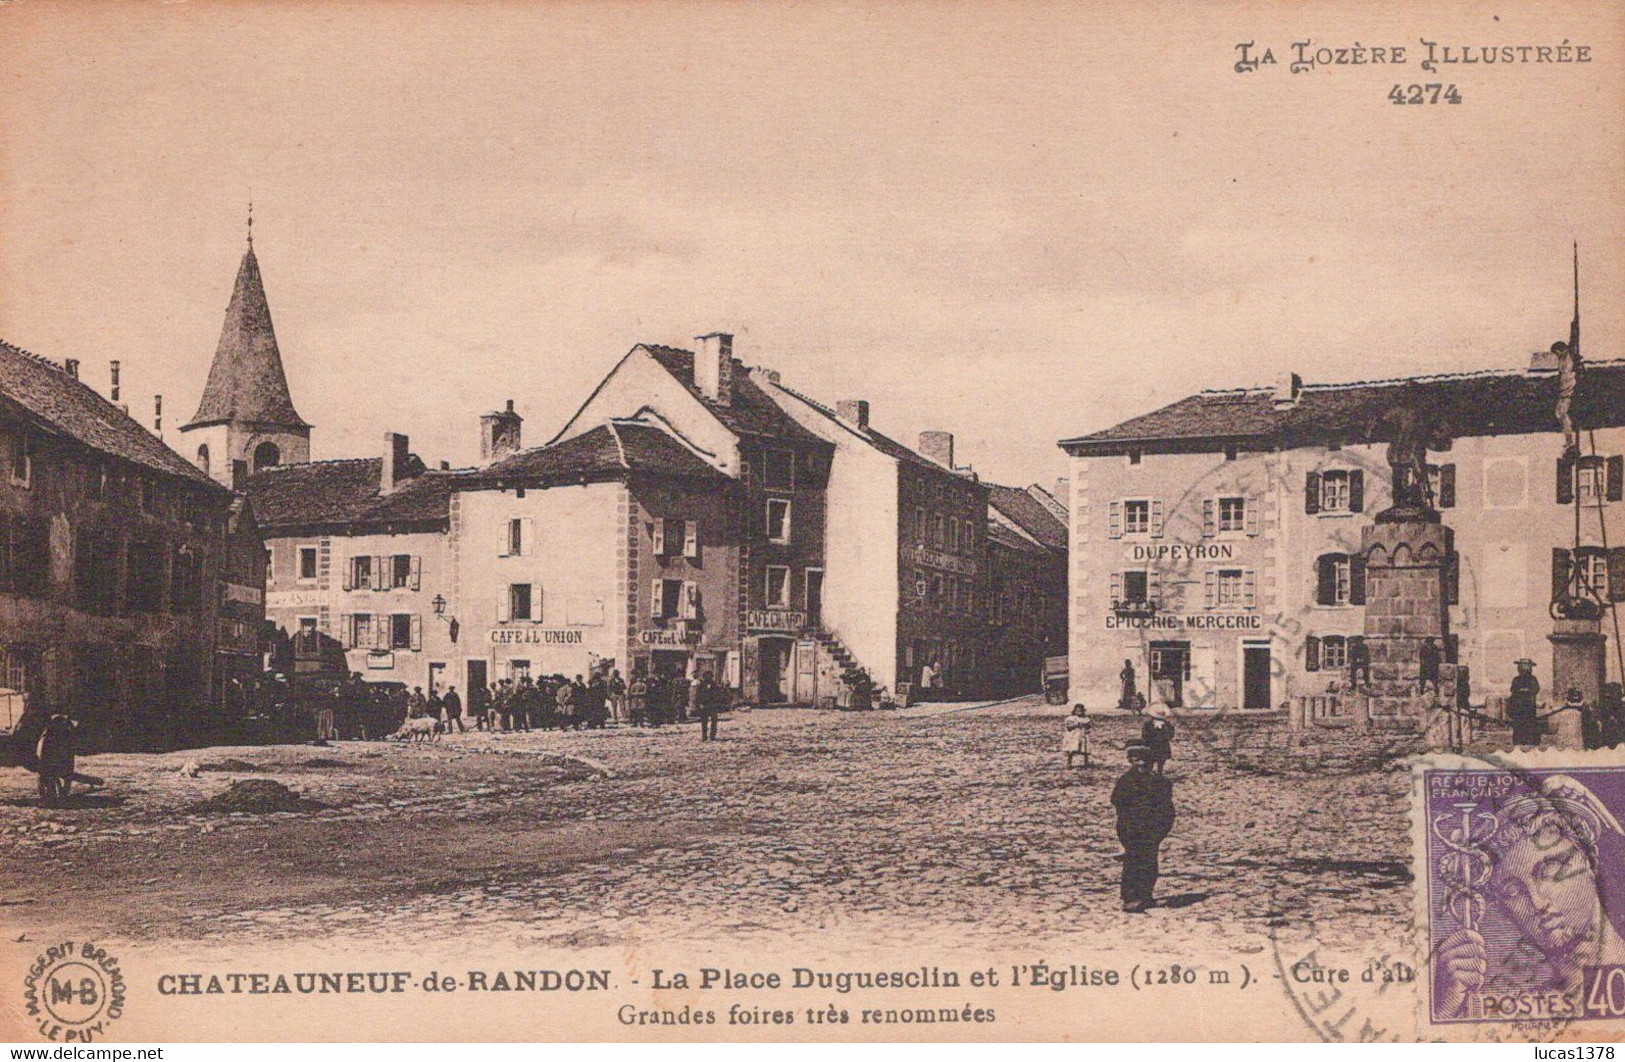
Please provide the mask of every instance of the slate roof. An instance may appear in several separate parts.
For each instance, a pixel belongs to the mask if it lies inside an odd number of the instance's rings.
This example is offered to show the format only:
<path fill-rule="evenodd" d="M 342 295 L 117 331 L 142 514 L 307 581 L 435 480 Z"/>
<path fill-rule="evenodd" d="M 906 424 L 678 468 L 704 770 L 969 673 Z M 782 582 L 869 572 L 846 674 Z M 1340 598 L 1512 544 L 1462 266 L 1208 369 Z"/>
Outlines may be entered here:
<path fill-rule="evenodd" d="M 619 479 L 633 472 L 724 481 L 728 478 L 660 427 L 640 421 L 614 420 L 568 440 L 519 452 L 487 468 L 464 476 L 460 489 L 489 489 L 507 485 L 526 485 Z"/>
<path fill-rule="evenodd" d="M 1050 550 L 1024 537 L 1005 526 L 994 521 L 989 521 L 987 536 L 989 543 L 1017 552 L 1040 556 L 1049 557 L 1053 555 Z"/>
<path fill-rule="evenodd" d="M 1059 442 L 1070 453 L 1086 455 L 1120 454 L 1133 447 L 1160 452 L 1198 452 L 1232 444 L 1253 448 L 1287 448 L 1317 444 L 1385 441 L 1390 430 L 1383 418 L 1399 405 L 1410 404 L 1437 420 L 1446 435 L 1460 437 L 1559 432 L 1555 406 L 1558 386 L 1556 372 L 1500 370 L 1342 384 L 1304 384 L 1297 404 L 1285 409 L 1275 409 L 1273 388 L 1204 391 L 1150 413 L 1085 436 Z M 1625 361 L 1586 362 L 1573 407 L 1574 418 L 1581 427 L 1625 426 Z"/>
<path fill-rule="evenodd" d="M 186 428 L 236 421 L 299 429 L 310 427 L 293 407 L 256 258 L 251 242 L 241 262 L 227 310 L 222 330 L 199 407 Z"/>
<path fill-rule="evenodd" d="M 70 439 L 92 450 L 136 464 L 151 471 L 224 491 L 189 461 L 180 456 L 130 416 L 55 363 L 0 340 L 0 394 L 18 415 L 42 432 Z"/>
<path fill-rule="evenodd" d="M 465 471 L 426 470 L 421 460 L 411 454 L 405 471 L 409 477 L 387 496 L 378 494 L 383 458 L 346 459 L 277 466 L 252 475 L 243 486 L 263 532 L 270 538 L 299 533 L 357 534 L 446 530 L 449 526 L 449 499 L 459 481 L 470 474 Z"/>
<path fill-rule="evenodd" d="M 1069 534 L 1066 525 L 1047 507 L 1027 490 L 989 483 L 990 492 L 989 501 L 990 506 L 1047 548 L 1064 552 L 1069 549 Z"/>
<path fill-rule="evenodd" d="M 707 400 L 694 381 L 694 352 L 655 344 L 639 344 L 633 351 L 644 350 L 676 379 L 726 427 L 737 435 L 752 435 L 827 446 L 827 442 L 805 428 L 786 413 L 751 378 L 748 367 L 734 358 L 732 403 L 726 405 Z"/>
<path fill-rule="evenodd" d="M 964 483 L 975 483 L 980 482 L 974 476 L 955 472 L 869 426 L 861 428 L 854 424 L 840 418 L 837 412 L 817 400 L 781 383 L 775 383 L 774 387 L 802 403 L 858 437 L 866 441 L 878 451 L 894 459 L 922 469 L 952 477 L 956 481 Z"/>

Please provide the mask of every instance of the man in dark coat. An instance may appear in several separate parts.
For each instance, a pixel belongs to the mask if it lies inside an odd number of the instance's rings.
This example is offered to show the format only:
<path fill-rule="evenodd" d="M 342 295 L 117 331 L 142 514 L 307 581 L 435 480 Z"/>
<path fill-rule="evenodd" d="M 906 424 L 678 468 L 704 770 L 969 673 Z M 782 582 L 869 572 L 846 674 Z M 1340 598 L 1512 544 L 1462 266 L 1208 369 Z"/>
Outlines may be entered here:
<path fill-rule="evenodd" d="M 56 807 L 66 802 L 74 775 L 77 727 L 65 713 L 55 712 L 50 715 L 40 733 L 34 748 L 41 806 Z"/>
<path fill-rule="evenodd" d="M 1125 711 L 1132 710 L 1137 686 L 1135 670 L 1131 659 L 1125 659 L 1123 667 L 1120 673 L 1121 689 L 1119 708 Z"/>
<path fill-rule="evenodd" d="M 1424 693 L 1431 686 L 1436 696 L 1440 693 L 1440 674 L 1442 657 L 1439 646 L 1433 637 L 1429 636 L 1424 638 L 1419 650 L 1419 693 Z"/>
<path fill-rule="evenodd" d="M 1111 798 L 1117 817 L 1117 835 L 1124 849 L 1120 894 L 1124 912 L 1142 913 L 1154 903 L 1154 888 L 1159 875 L 1159 846 L 1171 830 L 1175 817 L 1171 782 L 1151 769 L 1152 751 L 1143 745 L 1132 745 L 1127 749 L 1130 767 L 1116 782 Z"/>
<path fill-rule="evenodd" d="M 702 741 L 715 741 L 717 738 L 719 715 L 721 708 L 719 693 L 723 692 L 708 673 L 704 673 L 698 681 L 696 706 Z"/>
<path fill-rule="evenodd" d="M 1603 686 L 1600 702 L 1601 740 L 1604 747 L 1615 747 L 1625 740 L 1625 687 L 1614 681 Z"/>
<path fill-rule="evenodd" d="M 601 673 L 595 671 L 589 681 L 587 689 L 587 725 L 591 728 L 603 728 L 608 718 L 608 704 L 609 690 L 607 681 Z"/>
<path fill-rule="evenodd" d="M 1371 680 L 1370 665 L 1370 650 L 1363 636 L 1350 639 L 1349 647 L 1349 679 L 1351 689 L 1362 689 L 1370 685 Z"/>
<path fill-rule="evenodd" d="M 1541 688 L 1538 680 L 1532 673 L 1535 662 L 1527 658 L 1516 661 L 1517 673 L 1511 683 L 1506 716 L 1512 731 L 1513 743 L 1518 746 L 1535 746 L 1539 744 L 1543 726 L 1537 714 L 1537 698 Z"/>
<path fill-rule="evenodd" d="M 450 686 L 442 700 L 446 718 L 446 729 L 448 734 L 454 724 L 459 732 L 467 732 L 463 720 L 463 704 L 455 686 Z"/>

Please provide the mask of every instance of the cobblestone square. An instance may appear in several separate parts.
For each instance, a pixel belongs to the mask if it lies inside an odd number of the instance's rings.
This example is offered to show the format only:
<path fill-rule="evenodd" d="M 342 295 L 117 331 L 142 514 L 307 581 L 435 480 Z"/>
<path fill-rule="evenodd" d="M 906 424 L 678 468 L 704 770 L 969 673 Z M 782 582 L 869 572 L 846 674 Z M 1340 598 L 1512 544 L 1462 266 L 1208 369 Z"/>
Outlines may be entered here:
<path fill-rule="evenodd" d="M 1142 917 L 1120 912 L 1116 893 L 1119 864 L 1109 794 L 1138 720 L 1099 718 L 1093 767 L 1068 771 L 1060 763 L 1060 712 L 1030 699 L 986 707 L 860 713 L 765 711 L 729 715 L 716 744 L 701 744 L 696 728 L 453 735 L 438 743 L 252 747 L 83 758 L 80 769 L 108 778 L 108 788 L 72 810 L 48 812 L 35 807 L 31 773 L 0 771 L 8 822 L 0 830 L 0 888 L 8 931 L 41 940 L 60 925 L 107 940 L 245 942 L 356 938 L 418 942 L 473 937 L 490 944 L 581 946 L 849 939 L 888 944 L 1062 941 L 1147 949 L 1192 938 L 1246 954 L 1280 934 L 1334 948 L 1393 938 L 1410 923 L 1406 761 L 1381 744 L 1292 751 L 1279 721 L 1181 718 L 1171 767 L 1179 818 L 1163 852 L 1162 905 Z M 276 780 L 324 809 L 266 814 L 197 812 L 196 806 L 241 779 Z"/>

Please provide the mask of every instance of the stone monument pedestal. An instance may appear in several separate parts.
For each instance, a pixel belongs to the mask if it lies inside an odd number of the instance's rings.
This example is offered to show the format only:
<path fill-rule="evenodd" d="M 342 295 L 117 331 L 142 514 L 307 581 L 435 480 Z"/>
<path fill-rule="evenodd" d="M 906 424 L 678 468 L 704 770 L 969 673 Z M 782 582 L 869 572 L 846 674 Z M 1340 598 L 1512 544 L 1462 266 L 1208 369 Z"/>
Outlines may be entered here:
<path fill-rule="evenodd" d="M 1548 639 L 1552 644 L 1552 676 L 1549 691 L 1550 711 L 1563 703 L 1569 689 L 1579 689 L 1586 704 L 1595 708 L 1600 702 L 1606 667 L 1606 637 L 1602 632 L 1600 618 L 1558 618 Z M 1549 735 L 1546 743 L 1569 749 L 1583 748 L 1582 720 L 1579 712 L 1559 711 L 1549 719 Z"/>
<path fill-rule="evenodd" d="M 1395 514 L 1390 510 L 1362 533 L 1362 552 L 1365 559 L 1366 593 L 1364 638 L 1370 654 L 1369 716 L 1373 729 L 1424 731 L 1429 748 L 1449 746 L 1448 713 L 1434 708 L 1435 693 L 1420 693 L 1421 649 L 1425 639 L 1432 637 L 1443 661 L 1448 643 L 1449 619 L 1446 575 L 1453 546 L 1453 531 L 1439 522 L 1436 513 Z M 1442 691 L 1436 699 L 1447 705 L 1453 698 L 1453 691 Z"/>

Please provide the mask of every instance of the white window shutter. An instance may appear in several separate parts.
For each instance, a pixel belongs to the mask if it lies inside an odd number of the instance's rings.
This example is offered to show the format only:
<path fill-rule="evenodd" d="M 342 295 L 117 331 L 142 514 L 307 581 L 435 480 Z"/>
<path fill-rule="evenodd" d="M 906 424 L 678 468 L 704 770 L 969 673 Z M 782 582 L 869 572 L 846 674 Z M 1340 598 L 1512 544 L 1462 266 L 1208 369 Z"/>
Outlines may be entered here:
<path fill-rule="evenodd" d="M 504 520 L 498 525 L 499 541 L 499 547 L 497 553 L 499 557 L 512 556 L 510 547 L 511 541 L 510 521 Z"/>
<path fill-rule="evenodd" d="M 685 581 L 683 587 L 683 619 L 693 619 L 697 617 L 698 609 L 698 587 L 695 581 Z"/>
<path fill-rule="evenodd" d="M 666 551 L 665 542 L 665 519 L 656 519 L 653 524 L 652 536 L 653 540 L 653 551 L 656 556 L 664 556 Z"/>
<path fill-rule="evenodd" d="M 1213 498 L 1204 498 L 1202 504 L 1203 535 L 1210 538 L 1216 534 L 1218 529 L 1216 512 L 1217 508 L 1217 501 Z"/>
<path fill-rule="evenodd" d="M 1123 595 L 1124 577 L 1122 573 L 1114 571 L 1111 575 L 1111 588 L 1110 593 L 1112 602 L 1119 602 L 1123 601 Z"/>
<path fill-rule="evenodd" d="M 410 560 L 410 588 L 415 591 L 420 589 L 421 577 L 421 556 L 413 555 Z"/>
<path fill-rule="evenodd" d="M 1252 609 L 1256 607 L 1256 583 L 1254 570 L 1246 569 L 1243 575 L 1243 603 L 1245 608 Z"/>
<path fill-rule="evenodd" d="M 373 556 L 372 561 L 371 581 L 373 590 L 380 591 L 386 588 L 384 562 L 385 558 L 381 556 Z"/>
<path fill-rule="evenodd" d="M 536 555 L 538 544 L 535 534 L 534 519 L 526 517 L 521 519 L 520 533 L 521 537 L 520 546 L 522 554 L 530 556 Z"/>
<path fill-rule="evenodd" d="M 1250 536 L 1257 536 L 1260 532 L 1260 516 L 1259 511 L 1260 499 L 1254 496 L 1244 498 L 1245 531 Z"/>
<path fill-rule="evenodd" d="M 1161 499 L 1151 499 L 1150 504 L 1150 533 L 1152 537 L 1161 537 L 1163 533 L 1163 504 Z"/>
<path fill-rule="evenodd" d="M 685 521 L 684 556 L 690 558 L 697 558 L 699 554 L 699 540 L 698 521 Z"/>
<path fill-rule="evenodd" d="M 1204 581 L 1205 599 L 1205 608 L 1210 610 L 1216 607 L 1217 601 L 1217 575 L 1215 571 L 1210 570 L 1205 573 Z"/>
<path fill-rule="evenodd" d="M 512 607 L 512 594 L 510 586 L 502 586 L 497 596 L 496 620 L 500 623 L 510 622 Z"/>
<path fill-rule="evenodd" d="M 342 589 L 346 591 L 354 590 L 354 582 L 355 567 L 354 558 L 345 558 L 342 567 Z"/>
<path fill-rule="evenodd" d="M 1119 501 L 1111 501 L 1108 508 L 1109 526 L 1108 531 L 1110 539 L 1121 539 L 1123 534 L 1123 503 Z"/>
<path fill-rule="evenodd" d="M 352 615 L 348 613 L 340 613 L 340 639 L 344 649 L 354 648 L 354 632 Z"/>
<path fill-rule="evenodd" d="M 531 599 L 531 620 L 535 623 L 542 623 L 544 617 L 543 606 L 543 584 L 533 583 L 530 585 Z"/>
<path fill-rule="evenodd" d="M 374 648 L 387 651 L 390 647 L 390 624 L 388 615 L 374 614 L 372 618 Z"/>
<path fill-rule="evenodd" d="M 410 621 L 410 639 L 412 651 L 422 651 L 422 618 L 420 614 L 412 614 Z"/>
<path fill-rule="evenodd" d="M 651 616 L 656 619 L 663 618 L 663 588 L 664 580 L 656 579 L 652 581 L 651 600 Z"/>

